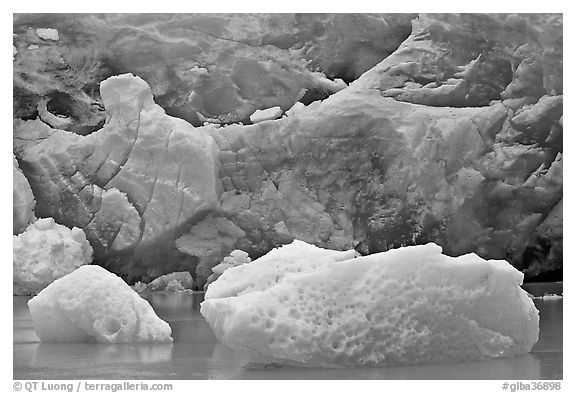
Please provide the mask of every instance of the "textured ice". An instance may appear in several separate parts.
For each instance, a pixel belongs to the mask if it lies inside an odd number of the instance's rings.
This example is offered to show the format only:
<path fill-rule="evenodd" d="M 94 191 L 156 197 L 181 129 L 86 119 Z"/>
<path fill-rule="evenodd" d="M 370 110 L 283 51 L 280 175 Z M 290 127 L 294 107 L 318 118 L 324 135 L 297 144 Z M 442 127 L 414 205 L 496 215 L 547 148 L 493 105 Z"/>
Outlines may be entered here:
<path fill-rule="evenodd" d="M 256 123 L 261 122 L 267 120 L 273 120 L 279 118 L 282 114 L 282 109 L 277 106 L 275 107 L 269 108 L 262 110 L 256 110 L 251 116 L 250 114 L 250 119 L 252 123 Z"/>
<path fill-rule="evenodd" d="M 205 299 L 230 297 L 231 296 L 238 296 L 246 293 L 265 290 L 271 287 L 287 274 L 309 272 L 331 266 L 334 262 L 355 258 L 355 250 L 343 251 L 326 250 L 299 240 L 295 240 L 291 243 L 272 250 L 268 253 L 255 261 L 225 270 L 221 276 L 207 288 Z"/>
<path fill-rule="evenodd" d="M 44 218 L 36 221 L 27 227 L 26 231 L 17 236 L 13 236 L 13 288 L 14 294 L 36 294 L 55 280 L 73 271 L 82 265 L 92 263 L 92 249 L 83 231 L 75 227 L 70 229 L 62 225 L 56 224 L 52 218 Z"/>
<path fill-rule="evenodd" d="M 314 254 L 291 252 L 287 246 L 273 251 L 252 263 L 227 270 L 210 288 L 200 309 L 220 341 L 245 353 L 255 362 L 275 362 L 313 366 L 338 367 L 401 365 L 474 360 L 513 356 L 529 352 L 538 338 L 539 328 L 538 310 L 520 286 L 524 276 L 505 261 L 484 260 L 473 253 L 454 258 L 443 255 L 441 247 L 431 243 L 426 245 L 406 247 L 372 255 L 328 264 L 317 262 L 334 251 L 320 250 Z"/>
<path fill-rule="evenodd" d="M 66 276 L 55 281 L 28 302 L 36 332 L 43 342 L 84 342 L 115 343 L 172 342 L 170 326 L 156 315 L 150 304 L 129 287 L 121 278 L 96 265 L 85 265 Z"/>

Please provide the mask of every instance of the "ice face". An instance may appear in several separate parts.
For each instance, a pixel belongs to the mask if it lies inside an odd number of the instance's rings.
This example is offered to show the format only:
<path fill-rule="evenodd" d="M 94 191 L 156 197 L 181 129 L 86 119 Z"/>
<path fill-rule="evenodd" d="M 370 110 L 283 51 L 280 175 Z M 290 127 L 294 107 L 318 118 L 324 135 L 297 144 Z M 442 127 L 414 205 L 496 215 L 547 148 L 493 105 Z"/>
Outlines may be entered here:
<path fill-rule="evenodd" d="M 17 161 L 15 157 L 13 157 L 13 234 L 21 233 L 35 218 L 34 210 L 35 202 L 33 194 L 28 181 L 20 169 Z"/>
<path fill-rule="evenodd" d="M 86 342 L 95 341 L 101 343 L 133 343 L 156 342 L 172 342 L 170 326 L 156 315 L 150 304 L 129 287 L 121 278 L 96 265 L 87 265 L 81 267 L 72 273 L 54 282 L 28 302 L 34 325 L 35 331 L 43 342 Z"/>
<path fill-rule="evenodd" d="M 221 342 L 244 352 L 256 362 L 277 362 L 313 366 L 340 367 L 402 365 L 471 360 L 513 356 L 529 352 L 538 339 L 539 325 L 538 311 L 527 295 L 519 286 L 524 276 L 505 261 L 486 261 L 472 253 L 456 258 L 443 255 L 441 247 L 431 243 L 426 245 L 406 247 L 372 255 L 328 264 L 315 264 L 322 256 L 322 252 L 305 257 L 298 253 L 280 252 L 289 248 L 276 250 L 249 264 L 227 270 L 210 288 L 200 309 Z M 311 267 L 306 271 L 290 268 L 273 275 L 278 266 L 304 266 L 306 261 Z"/>
<path fill-rule="evenodd" d="M 26 231 L 17 236 L 13 236 L 13 292 L 18 295 L 29 294 L 36 294 L 55 280 L 73 271 L 82 265 L 92 263 L 92 249 L 83 231 L 75 227 L 71 229 L 57 223 L 51 218 L 40 219 L 29 225 Z"/>

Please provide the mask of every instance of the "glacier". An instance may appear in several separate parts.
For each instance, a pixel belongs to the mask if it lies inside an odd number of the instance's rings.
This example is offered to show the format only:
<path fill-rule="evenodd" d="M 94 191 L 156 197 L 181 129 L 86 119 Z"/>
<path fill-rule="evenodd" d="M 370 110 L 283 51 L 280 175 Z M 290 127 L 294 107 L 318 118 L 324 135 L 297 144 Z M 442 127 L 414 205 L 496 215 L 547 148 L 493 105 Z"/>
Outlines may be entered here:
<path fill-rule="evenodd" d="M 35 200 L 30 186 L 24 174 L 23 174 L 15 157 L 13 155 L 13 234 L 19 234 L 36 218 L 34 212 Z"/>
<path fill-rule="evenodd" d="M 121 343 L 172 342 L 170 326 L 156 315 L 151 305 L 128 286 L 121 278 L 97 265 L 85 265 L 52 283 L 28 302 L 36 333 L 43 342 L 80 342 Z"/>
<path fill-rule="evenodd" d="M 523 275 L 504 260 L 485 260 L 474 254 L 451 257 L 442 254 L 442 248 L 434 243 L 399 248 L 363 257 L 316 248 L 303 242 L 294 243 L 277 249 L 251 263 L 228 269 L 208 289 L 200 310 L 222 343 L 242 352 L 256 363 L 274 363 L 328 367 L 390 366 L 478 360 L 513 356 L 528 353 L 539 338 L 539 314 L 532 301 L 519 285 L 523 280 Z"/>

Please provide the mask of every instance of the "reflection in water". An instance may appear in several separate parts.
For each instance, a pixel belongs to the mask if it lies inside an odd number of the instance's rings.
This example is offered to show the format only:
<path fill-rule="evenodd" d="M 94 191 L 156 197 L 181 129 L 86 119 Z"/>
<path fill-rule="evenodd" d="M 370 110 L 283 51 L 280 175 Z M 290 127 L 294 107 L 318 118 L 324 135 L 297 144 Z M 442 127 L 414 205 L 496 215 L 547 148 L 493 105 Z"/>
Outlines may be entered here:
<path fill-rule="evenodd" d="M 27 305 L 28 297 L 14 297 L 14 379 L 21 379 L 496 379 L 500 380 L 547 379 L 562 379 L 562 300 L 546 301 L 535 299 L 535 305 L 540 311 L 540 339 L 530 354 L 508 359 L 500 359 L 476 362 L 381 368 L 333 369 L 286 367 L 275 368 L 251 365 L 243 355 L 219 343 L 207 323 L 198 312 L 203 293 L 173 294 L 145 294 L 161 319 L 170 322 L 174 344 L 118 344 L 114 345 L 90 343 L 40 343 L 34 329 Z"/>
<path fill-rule="evenodd" d="M 165 361 L 169 361 L 172 357 L 172 350 L 173 344 L 160 343 L 158 344 L 140 344 L 136 345 L 122 344 L 67 343 L 38 343 L 32 361 L 32 365 L 40 367 L 44 367 L 55 362 L 68 362 L 78 359 L 84 362 L 99 363 L 108 363 L 112 362 L 125 363 L 131 363 L 135 362 L 144 363 L 152 363 Z"/>
<path fill-rule="evenodd" d="M 499 359 L 477 362 L 442 364 L 379 368 L 335 369 L 284 367 L 277 369 L 267 369 L 261 368 L 252 370 L 251 380 L 263 378 L 270 379 L 340 379 L 346 378 L 361 379 L 381 379 L 400 380 L 404 379 L 421 380 L 456 379 L 508 379 L 511 375 L 515 379 L 540 379 L 540 362 L 533 354 L 527 354 L 511 359 Z M 239 378 L 246 378 L 245 375 Z"/>

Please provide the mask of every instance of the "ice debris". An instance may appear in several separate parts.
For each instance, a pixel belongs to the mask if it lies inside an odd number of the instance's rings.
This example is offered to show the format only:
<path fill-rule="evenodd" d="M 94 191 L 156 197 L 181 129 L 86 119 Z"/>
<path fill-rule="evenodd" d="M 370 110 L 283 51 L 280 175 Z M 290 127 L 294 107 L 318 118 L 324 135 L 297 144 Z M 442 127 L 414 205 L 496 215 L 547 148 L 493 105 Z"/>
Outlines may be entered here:
<path fill-rule="evenodd" d="M 194 282 L 190 272 L 186 271 L 181 272 L 174 272 L 158 277 L 149 283 L 148 284 L 137 281 L 131 288 L 138 293 L 141 293 L 147 291 L 181 292 L 191 292 L 193 287 Z"/>
<path fill-rule="evenodd" d="M 563 299 L 563 295 L 553 294 L 545 294 L 541 296 L 529 296 L 533 299 L 544 300 L 544 301 L 561 300 Z"/>
<path fill-rule="evenodd" d="M 210 284 L 218 279 L 227 269 L 251 262 L 251 257 L 250 259 L 249 254 L 244 251 L 240 250 L 233 250 L 229 256 L 225 257 L 221 263 L 215 266 L 211 269 L 213 273 L 208 277 L 207 282 L 204 287 L 205 290 Z"/>
<path fill-rule="evenodd" d="M 286 111 L 285 115 L 288 117 L 292 116 L 298 112 L 306 106 L 301 102 L 297 101 L 299 102 L 294 103 L 294 105 L 287 111 Z"/>
<path fill-rule="evenodd" d="M 189 271 L 184 271 L 182 272 L 175 272 L 164 275 L 157 278 L 147 284 L 147 290 L 160 291 L 173 291 L 171 292 L 182 291 L 188 289 L 192 289 L 193 285 L 193 279 Z"/>
<path fill-rule="evenodd" d="M 406 247 L 358 258 L 352 256 L 337 260 L 346 253 L 318 249 L 299 241 L 267 254 L 251 263 L 226 270 L 219 279 L 209 286 L 200 310 L 221 342 L 244 353 L 257 363 L 283 363 L 307 366 L 340 367 L 406 365 L 509 357 L 529 352 L 538 339 L 539 317 L 533 302 L 519 285 L 524 275 L 505 261 L 486 261 L 472 253 L 454 258 L 442 254 L 442 248 L 434 244 Z"/>
<path fill-rule="evenodd" d="M 256 110 L 251 116 L 250 114 L 250 119 L 252 123 L 256 123 L 268 120 L 273 120 L 279 118 L 283 112 L 281 108 L 277 106 L 269 108 L 262 110 Z"/>
<path fill-rule="evenodd" d="M 59 39 L 59 33 L 57 29 L 51 28 L 37 28 L 36 31 L 37 36 L 45 40 L 49 40 L 58 41 Z"/>
<path fill-rule="evenodd" d="M 34 325 L 37 334 L 43 342 L 79 342 L 120 343 L 172 342 L 170 326 L 156 315 L 151 305 L 130 288 L 121 278 L 97 265 L 85 265 L 64 277 L 57 280 L 43 290 L 35 297 L 28 302 Z"/>
<path fill-rule="evenodd" d="M 313 75 L 316 79 L 320 86 L 332 94 L 337 92 L 347 87 L 348 86 L 345 81 L 339 78 L 336 78 L 333 80 L 328 79 L 324 73 L 318 72 L 314 72 Z"/>
<path fill-rule="evenodd" d="M 56 224 L 52 218 L 44 218 L 36 221 L 27 228 L 25 232 L 13 237 L 13 291 L 15 295 L 36 294 L 55 280 L 72 272 L 82 265 L 92 263 L 92 249 L 83 231 L 75 227 L 70 229 L 62 225 Z"/>

